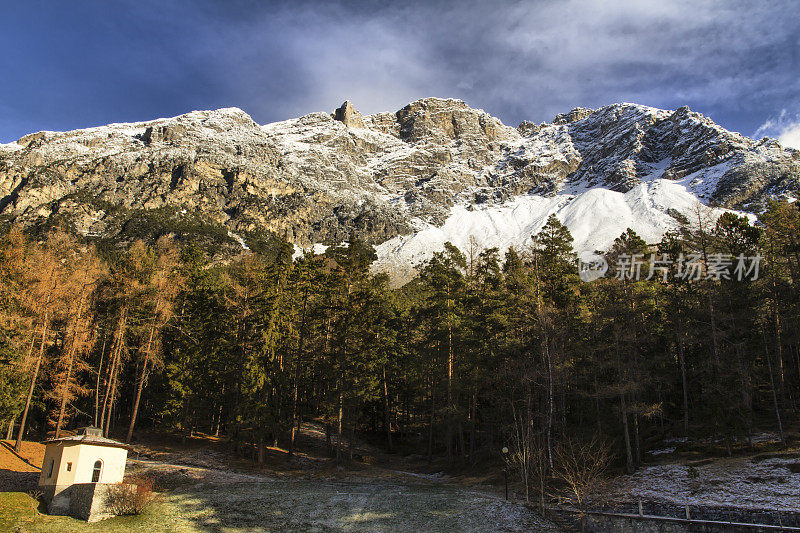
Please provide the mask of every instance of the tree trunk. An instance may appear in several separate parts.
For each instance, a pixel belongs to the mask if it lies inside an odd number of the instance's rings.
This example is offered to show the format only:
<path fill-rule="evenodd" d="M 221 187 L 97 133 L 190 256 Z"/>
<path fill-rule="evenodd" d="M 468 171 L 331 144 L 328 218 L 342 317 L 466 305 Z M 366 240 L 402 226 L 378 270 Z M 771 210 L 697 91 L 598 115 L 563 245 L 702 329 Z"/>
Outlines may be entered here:
<path fill-rule="evenodd" d="M 554 389 L 551 356 L 549 346 L 549 339 L 545 336 L 545 349 L 548 377 L 548 409 L 546 431 L 548 462 L 550 468 L 553 469 L 552 446 L 552 432 L 554 409 Z"/>
<path fill-rule="evenodd" d="M 26 423 L 35 386 L 37 381 L 39 372 L 44 355 L 49 318 L 47 313 L 45 313 L 42 325 L 41 334 L 41 340 L 39 354 L 36 361 L 29 388 L 21 420 L 17 439 L 15 443 L 14 450 L 18 453 L 20 452 L 23 438 L 26 427 Z"/>
<path fill-rule="evenodd" d="M 299 383 L 299 366 L 302 358 L 305 335 L 305 329 L 307 309 L 308 293 L 308 286 L 306 286 L 304 291 L 302 312 L 299 333 L 298 345 L 294 363 L 294 371 L 292 405 L 292 428 L 290 436 L 289 451 L 289 456 L 293 456 L 296 435 L 300 427 L 300 421 L 298 415 Z"/>
<path fill-rule="evenodd" d="M 341 458 L 342 428 L 343 422 L 343 403 L 342 394 L 343 393 L 339 392 L 338 399 L 338 417 L 337 432 L 336 455 L 336 460 L 337 464 L 340 462 Z"/>
<path fill-rule="evenodd" d="M 126 437 L 125 442 L 130 443 L 138 414 L 142 392 L 148 375 L 148 362 L 146 358 L 143 362 L 141 375 L 137 386 L 137 390 L 132 410 L 130 423 Z"/>
<path fill-rule="evenodd" d="M 777 366 L 780 399 L 782 408 L 786 409 L 785 385 L 784 368 L 782 344 L 781 325 L 780 317 L 776 299 L 774 317 L 775 339 L 775 347 Z"/>
<path fill-rule="evenodd" d="M 633 412 L 634 428 L 634 434 L 635 438 L 634 442 L 635 446 L 635 460 L 636 467 L 640 465 L 642 461 L 641 441 L 639 429 L 639 419 L 638 412 Z"/>
<path fill-rule="evenodd" d="M 471 404 L 470 423 L 469 455 L 469 460 L 470 464 L 475 464 L 476 458 L 476 427 L 477 405 L 477 393 L 476 389 L 477 385 L 474 384 Z"/>
<path fill-rule="evenodd" d="M 597 429 L 597 434 L 602 435 L 601 413 L 600 402 L 600 394 L 598 381 L 596 374 L 594 377 L 595 401 L 595 413 Z"/>
<path fill-rule="evenodd" d="M 104 426 L 104 434 L 107 438 L 110 433 L 110 424 L 113 408 L 115 401 L 117 381 L 117 377 L 115 373 L 112 379 L 111 389 L 110 394 L 109 403 L 107 413 L 107 417 Z"/>
<path fill-rule="evenodd" d="M 350 427 L 348 445 L 348 462 L 352 462 L 353 458 L 354 439 L 355 435 L 354 436 L 355 430 L 355 417 L 353 416 L 351 410 L 350 423 L 349 422 Z"/>
<path fill-rule="evenodd" d="M 435 412 L 436 408 L 435 395 L 435 384 L 433 379 L 431 376 L 431 405 L 429 421 L 428 447 L 427 452 L 427 460 L 429 464 L 432 462 L 433 440 L 434 428 Z"/>
<path fill-rule="evenodd" d="M 715 366 L 715 372 L 719 371 L 721 365 L 717 337 L 716 316 L 711 291 L 709 288 L 708 297 L 708 303 L 710 316 L 712 343 Z"/>
<path fill-rule="evenodd" d="M 74 354 L 69 355 L 67 372 L 64 384 L 62 385 L 64 389 L 62 391 L 59 409 L 59 413 L 55 430 L 55 438 L 59 438 L 65 414 L 66 408 L 68 391 L 66 390 L 69 386 L 69 382 L 71 378 L 73 366 Z"/>
<path fill-rule="evenodd" d="M 296 435 L 298 431 L 300 423 L 297 415 L 298 399 L 299 390 L 298 389 L 298 379 L 297 372 L 295 369 L 292 397 L 292 410 L 291 414 L 292 426 L 290 434 L 290 440 L 288 450 L 289 457 L 293 457 Z M 294 365 L 298 365 L 297 361 Z"/>
<path fill-rule="evenodd" d="M 111 370 L 107 392 L 108 401 L 107 406 L 104 404 L 103 412 L 105 416 L 105 419 L 103 423 L 103 432 L 104 436 L 108 437 L 110 430 L 110 422 L 115 401 L 118 378 L 122 348 L 120 343 L 116 354 L 114 364 Z"/>
<path fill-rule="evenodd" d="M 393 449 L 392 438 L 391 424 L 390 405 L 388 391 L 388 386 L 385 365 L 383 368 L 383 379 L 384 399 L 385 421 L 386 432 L 387 436 L 388 450 L 391 453 Z"/>
<path fill-rule="evenodd" d="M 101 354 L 100 361 L 98 366 L 96 383 L 95 396 L 95 402 L 94 415 L 93 426 L 98 427 L 99 404 L 100 396 L 100 386 L 102 369 L 105 351 L 106 343 L 106 333 L 104 329 L 103 344 L 101 350 Z"/>
<path fill-rule="evenodd" d="M 131 440 L 139 409 L 142 392 L 148 376 L 148 363 L 152 357 L 151 352 L 153 348 L 153 342 L 155 334 L 156 326 L 154 317 L 154 322 L 150 328 L 148 341 L 145 350 L 141 374 L 137 386 L 137 390 L 132 410 L 130 423 L 125 442 L 129 443 Z"/>
<path fill-rule="evenodd" d="M 624 393 L 620 393 L 620 405 L 623 425 L 624 439 L 626 450 L 626 470 L 629 475 L 634 472 L 634 465 L 629 432 L 628 413 Z"/>
<path fill-rule="evenodd" d="M 459 454 L 462 459 L 466 452 L 466 443 L 463 428 L 463 424 L 459 421 L 457 425 L 457 432 L 459 440 Z"/>
<path fill-rule="evenodd" d="M 682 337 L 682 332 L 678 344 L 678 353 L 682 384 L 683 416 L 683 422 L 684 436 L 688 436 L 689 432 L 689 417 L 688 394 L 688 387 L 685 360 L 685 348 Z"/>
<path fill-rule="evenodd" d="M 127 309 L 123 306 L 118 320 L 114 336 L 114 343 L 112 347 L 111 360 L 106 388 L 104 396 L 100 420 L 100 426 L 103 431 L 104 436 L 108 437 L 108 429 L 107 425 L 110 418 L 110 404 L 113 404 L 112 390 L 113 391 L 123 349 L 125 329 L 127 318 Z"/>
<path fill-rule="evenodd" d="M 630 475 L 634 470 L 634 465 L 630 439 L 627 404 L 626 404 L 622 366 L 619 353 L 619 334 L 615 330 L 615 338 L 616 348 L 615 350 L 617 366 L 621 419 L 623 427 L 624 439 L 626 451 L 626 470 Z"/>
<path fill-rule="evenodd" d="M 773 372 L 769 353 L 767 348 L 766 335 L 764 335 L 764 341 L 765 357 L 767 361 L 770 378 L 771 389 L 779 434 L 782 445 L 785 446 L 785 439 L 782 424 L 780 410 Z"/>
<path fill-rule="evenodd" d="M 448 356 L 447 393 L 446 426 L 446 452 L 448 462 L 451 462 L 453 458 L 452 444 L 453 436 L 453 386 L 453 371 L 454 363 L 452 341 L 452 327 L 449 322 L 448 316 Z"/>

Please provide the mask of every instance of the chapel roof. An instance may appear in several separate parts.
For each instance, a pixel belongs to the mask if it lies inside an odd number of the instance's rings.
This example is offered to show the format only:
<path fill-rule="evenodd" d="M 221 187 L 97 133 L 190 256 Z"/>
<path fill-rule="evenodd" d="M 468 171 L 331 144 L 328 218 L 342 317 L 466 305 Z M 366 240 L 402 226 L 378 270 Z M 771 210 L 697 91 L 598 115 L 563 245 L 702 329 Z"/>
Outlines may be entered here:
<path fill-rule="evenodd" d="M 49 439 L 44 442 L 45 444 L 58 443 L 66 445 L 75 445 L 82 444 L 125 448 L 130 450 L 130 446 L 115 440 L 104 437 L 96 433 L 95 428 L 82 428 L 77 430 L 78 434 L 66 436 L 58 438 Z"/>

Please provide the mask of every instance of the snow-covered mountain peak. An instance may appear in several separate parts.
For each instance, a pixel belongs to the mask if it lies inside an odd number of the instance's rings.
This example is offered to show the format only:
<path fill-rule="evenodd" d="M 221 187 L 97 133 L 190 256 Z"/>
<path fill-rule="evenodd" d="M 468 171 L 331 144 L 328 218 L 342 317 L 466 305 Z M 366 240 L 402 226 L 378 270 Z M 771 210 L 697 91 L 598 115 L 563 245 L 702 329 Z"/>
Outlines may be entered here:
<path fill-rule="evenodd" d="M 7 218 L 27 225 L 65 216 L 80 231 L 93 235 L 113 235 L 125 231 L 125 218 L 136 212 L 165 207 L 190 208 L 240 236 L 259 229 L 278 233 L 301 247 L 342 242 L 357 236 L 379 246 L 379 268 L 403 270 L 428 256 L 447 240 L 464 245 L 473 235 L 481 246 L 523 246 L 552 212 L 572 229 L 578 249 L 602 248 L 629 226 L 651 241 L 677 222 L 673 216 L 697 203 L 740 210 L 756 210 L 769 196 L 797 194 L 800 152 L 783 148 L 774 140 L 756 141 L 728 131 L 688 107 L 668 111 L 627 102 L 594 109 L 576 108 L 541 125 L 524 122 L 516 129 L 458 99 L 424 98 L 395 111 L 363 116 L 349 100 L 332 112 L 321 112 L 262 126 L 238 108 L 191 112 L 177 117 L 64 132 L 39 132 L 0 147 L 0 212 Z"/>

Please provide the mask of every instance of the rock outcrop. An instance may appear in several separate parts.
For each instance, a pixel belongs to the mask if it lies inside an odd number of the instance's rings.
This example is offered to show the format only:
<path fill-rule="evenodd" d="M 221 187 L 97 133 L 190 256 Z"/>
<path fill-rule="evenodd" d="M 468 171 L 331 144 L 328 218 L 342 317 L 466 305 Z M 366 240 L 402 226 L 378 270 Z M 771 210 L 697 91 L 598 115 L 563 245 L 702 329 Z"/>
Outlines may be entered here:
<path fill-rule="evenodd" d="M 334 113 L 334 119 L 341 122 L 347 126 L 358 127 L 364 128 L 363 116 L 352 106 L 351 101 L 345 101 L 340 108 L 336 109 Z"/>

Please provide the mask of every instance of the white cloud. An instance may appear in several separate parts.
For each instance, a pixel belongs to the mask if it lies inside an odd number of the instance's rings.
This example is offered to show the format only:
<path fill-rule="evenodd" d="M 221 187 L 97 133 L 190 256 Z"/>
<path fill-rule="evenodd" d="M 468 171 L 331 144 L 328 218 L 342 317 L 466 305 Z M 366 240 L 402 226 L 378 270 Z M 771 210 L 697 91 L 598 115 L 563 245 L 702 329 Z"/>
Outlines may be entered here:
<path fill-rule="evenodd" d="M 800 149 L 800 121 L 790 125 L 783 130 L 778 138 L 781 143 L 785 146 Z"/>
<path fill-rule="evenodd" d="M 759 138 L 765 136 L 777 138 L 780 143 L 784 146 L 800 149 L 800 114 L 791 115 L 784 108 L 778 116 L 769 119 L 756 130 L 753 138 Z"/>

